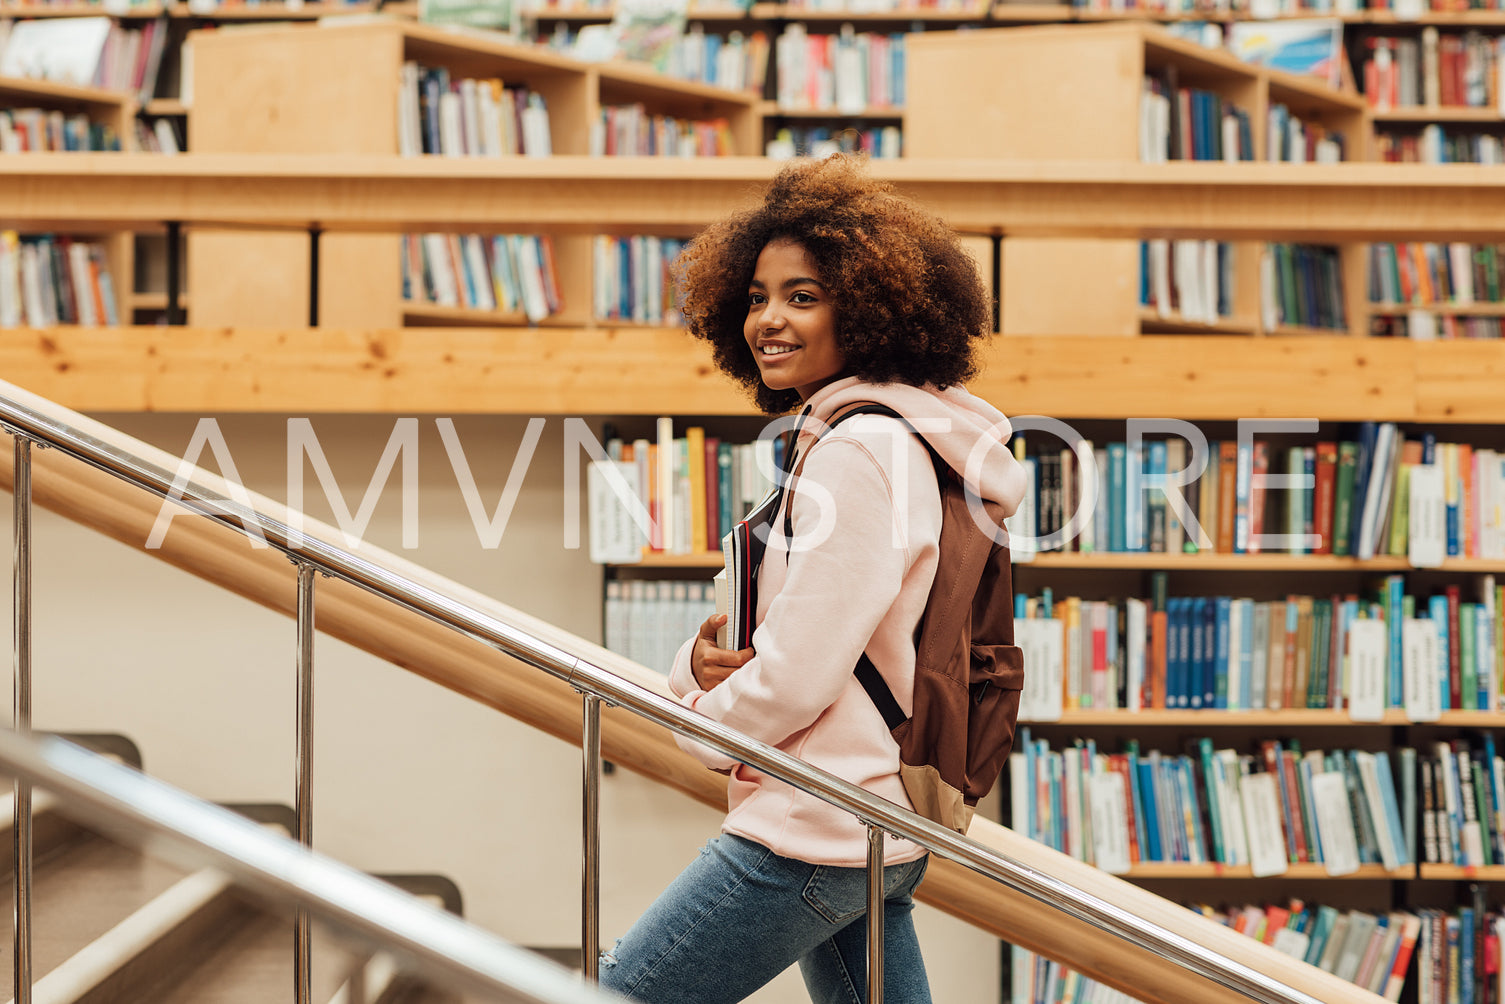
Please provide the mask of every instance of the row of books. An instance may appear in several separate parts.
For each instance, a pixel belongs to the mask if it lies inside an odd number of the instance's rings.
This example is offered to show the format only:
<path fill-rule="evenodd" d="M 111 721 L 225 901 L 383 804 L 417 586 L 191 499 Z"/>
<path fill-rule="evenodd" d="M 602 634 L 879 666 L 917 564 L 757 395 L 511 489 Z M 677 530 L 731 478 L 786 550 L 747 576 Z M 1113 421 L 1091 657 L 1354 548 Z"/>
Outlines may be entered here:
<path fill-rule="evenodd" d="M 500 79 L 452 79 L 447 68 L 425 68 L 410 60 L 402 66 L 398 105 L 399 152 L 405 156 L 425 155 L 498 157 L 520 155 L 546 157 L 552 153 L 549 119 L 543 96 L 524 87 L 506 87 Z"/>
<path fill-rule="evenodd" d="M 607 106 L 601 108 L 591 134 L 591 154 L 597 156 L 659 156 L 682 157 L 728 156 L 735 152 L 729 125 L 725 118 L 695 120 L 652 114 L 641 104 Z"/>
<path fill-rule="evenodd" d="M 401 239 L 402 290 L 405 301 L 488 311 L 521 312 L 534 324 L 560 312 L 564 307 L 551 236 L 543 235 L 428 234 L 405 234 Z"/>
<path fill-rule="evenodd" d="M 1494 733 L 1486 732 L 1473 741 L 1462 739 L 1434 742 L 1430 756 L 1423 757 L 1419 765 L 1422 796 L 1422 860 L 1427 863 L 1480 867 L 1505 864 L 1505 759 L 1497 755 Z"/>
<path fill-rule="evenodd" d="M 957 13 L 974 12 L 980 19 L 987 17 L 987 7 L 976 0 L 794 0 L 786 5 L 792 8 L 816 11 L 843 11 L 868 14 L 881 13 L 896 13 L 921 15 L 934 12 Z"/>
<path fill-rule="evenodd" d="M 0 76 L 40 79 L 131 93 L 144 103 L 154 95 L 168 33 L 166 17 L 149 21 L 139 28 L 130 28 L 108 16 L 16 21 L 0 29 Z"/>
<path fill-rule="evenodd" d="M 1501 48 L 1505 40 L 1472 30 L 1459 33 L 1440 33 L 1434 25 L 1423 28 L 1420 37 L 1373 37 L 1365 39 L 1366 52 L 1362 69 L 1363 90 L 1370 106 L 1377 111 L 1414 107 L 1497 107 L 1500 97 L 1498 76 Z"/>
<path fill-rule="evenodd" d="M 696 634 L 705 620 L 716 612 L 716 601 L 711 582 L 704 581 L 649 580 L 608 580 L 604 608 L 604 645 L 608 649 L 665 674 L 671 669 L 675 654 L 684 641 Z"/>
<path fill-rule="evenodd" d="M 1266 438 L 1193 442 L 1180 437 L 1097 444 L 1083 438 L 1073 447 L 1031 449 L 1032 433 L 1016 431 L 1011 443 L 1026 472 L 1026 499 L 1009 524 L 1014 552 L 1022 557 L 1036 550 L 1329 554 L 1370 559 L 1378 555 L 1407 556 L 1416 567 L 1439 566 L 1445 557 L 1505 558 L 1505 454 L 1463 443 L 1439 443 L 1431 432 L 1408 436 L 1393 423 L 1362 422 L 1353 438 L 1282 447 Z M 1191 459 L 1206 465 L 1194 470 Z"/>
<path fill-rule="evenodd" d="M 761 31 L 747 33 L 732 31 L 723 36 L 716 33 L 706 33 L 700 24 L 693 24 L 680 37 L 669 55 L 664 72 L 671 77 L 723 87 L 761 97 L 764 91 L 771 46 L 766 33 Z"/>
<path fill-rule="evenodd" d="M 777 160 L 785 160 L 797 157 L 823 158 L 833 153 L 863 153 L 874 158 L 892 159 L 902 156 L 902 132 L 899 126 L 829 128 L 825 126 L 787 126 L 779 129 L 765 147 L 765 156 Z"/>
<path fill-rule="evenodd" d="M 1144 78 L 1140 106 L 1140 160 L 1154 164 L 1172 160 L 1228 161 L 1253 160 L 1254 150 L 1251 122 L 1247 112 L 1215 92 L 1178 86 L 1174 69 L 1170 67 Z"/>
<path fill-rule="evenodd" d="M 849 25 L 844 25 L 838 34 L 809 34 L 801 23 L 788 25 L 775 40 L 776 76 L 776 99 L 781 110 L 828 109 L 854 115 L 873 108 L 902 108 L 904 104 L 905 44 L 903 34 L 858 33 Z"/>
<path fill-rule="evenodd" d="M 630 563 L 640 561 L 645 550 L 679 554 L 721 552 L 721 537 L 771 490 L 774 473 L 782 459 L 782 439 L 761 438 L 751 443 L 735 443 L 706 435 L 703 426 L 689 426 L 677 437 L 670 417 L 657 420 L 654 438 L 623 439 L 608 431 L 605 450 L 611 474 L 592 464 L 587 490 L 592 539 L 592 560 L 608 563 Z M 650 522 L 646 529 L 635 519 L 631 510 L 639 505 Z"/>
<path fill-rule="evenodd" d="M 1372 243 L 1369 252 L 1368 296 L 1371 302 L 1430 306 L 1505 302 L 1505 244 L 1483 244 L 1422 242 Z"/>
<path fill-rule="evenodd" d="M 114 285 L 103 245 L 59 236 L 21 236 L 9 230 L 0 232 L 0 328 L 21 327 L 44 328 L 59 324 L 114 325 L 119 322 Z"/>
<path fill-rule="evenodd" d="M 605 320 L 627 320 L 639 323 L 674 325 L 681 323 L 670 266 L 685 244 L 684 240 L 646 236 L 620 237 L 598 236 L 593 244 L 595 289 L 594 298 L 595 317 Z"/>
<path fill-rule="evenodd" d="M 1140 303 L 1165 318 L 1175 317 L 1188 322 L 1211 324 L 1232 313 L 1236 278 L 1235 274 L 1236 248 L 1230 243 L 1207 240 L 1176 240 L 1154 239 L 1140 242 Z"/>
<path fill-rule="evenodd" d="M 1428 123 L 1417 134 L 1401 134 L 1377 129 L 1375 140 L 1379 160 L 1395 163 L 1472 163 L 1496 165 L 1505 163 L 1505 145 L 1499 136 L 1485 133 L 1447 130 L 1436 123 Z"/>
<path fill-rule="evenodd" d="M 1009 760 L 1009 803 L 1013 830 L 1113 874 L 1124 874 L 1140 863 L 1216 864 L 1250 867 L 1255 878 L 1284 874 L 1292 863 L 1319 863 L 1332 876 L 1353 874 L 1364 864 L 1379 864 L 1391 872 L 1414 864 L 1416 790 L 1414 781 L 1415 749 L 1397 749 L 1398 776 L 1393 774 L 1389 752 L 1303 750 L 1296 740 L 1262 740 L 1251 754 L 1217 748 L 1209 737 L 1188 743 L 1188 753 L 1140 752 L 1137 740 L 1129 740 L 1123 753 L 1103 754 L 1089 738 L 1056 751 L 1024 727 Z"/>
<path fill-rule="evenodd" d="M 137 149 L 144 152 L 172 155 L 180 153 L 185 145 L 178 128 L 171 117 L 160 117 L 152 119 L 137 118 L 134 125 Z"/>
<path fill-rule="evenodd" d="M 1388 337 L 1411 338 L 1418 340 L 1440 340 L 1470 338 L 1477 339 L 1505 337 L 1505 317 L 1460 316 L 1453 314 L 1441 314 L 1427 310 L 1413 308 L 1402 314 L 1375 314 L 1370 319 L 1370 337 Z"/>
<path fill-rule="evenodd" d="M 1346 708 L 1356 720 L 1377 720 L 1386 708 L 1403 708 L 1412 721 L 1434 721 L 1446 710 L 1500 710 L 1501 677 L 1505 675 L 1505 595 L 1490 575 L 1481 578 L 1477 600 L 1464 600 L 1460 586 L 1451 584 L 1428 597 L 1406 596 L 1401 575 L 1388 576 L 1364 594 L 1340 593 L 1325 597 L 1293 594 L 1273 602 L 1227 596 L 1172 597 L 1164 595 L 1164 573 L 1156 573 L 1153 598 L 1096 601 L 1070 596 L 1056 600 L 1048 588 L 1039 597 L 1016 596 L 1016 634 L 1034 675 L 1026 684 L 1019 716 L 1028 721 L 1057 721 L 1067 708 L 1113 709 L 1278 710 L 1285 708 Z"/>
<path fill-rule="evenodd" d="M 1271 104 L 1267 114 L 1267 160 L 1281 162 L 1339 163 L 1345 160 L 1346 141 L 1344 135 L 1319 124 L 1302 120 L 1283 104 L 1276 102 Z"/>
<path fill-rule="evenodd" d="M 56 109 L 24 108 L 0 108 L 0 153 L 120 151 L 121 139 L 112 126 L 92 120 L 83 112 L 68 114 Z"/>
<path fill-rule="evenodd" d="M 1272 242 L 1263 246 L 1260 259 L 1261 320 L 1267 331 L 1281 325 L 1323 328 L 1338 331 L 1346 331 L 1347 323 L 1341 255 L 1336 247 Z"/>
<path fill-rule="evenodd" d="M 1480 1004 L 1505 999 L 1505 975 L 1499 961 L 1505 930 L 1505 914 L 1489 911 L 1481 884 L 1470 885 L 1470 903 L 1450 912 L 1432 908 L 1374 913 L 1291 900 L 1286 903 L 1220 908 L 1204 905 L 1191 907 L 1203 915 L 1392 1001 L 1399 1001 L 1409 985 L 1416 1004 Z M 1011 1004 L 1069 1004 L 1074 1001 L 1114 1004 L 1131 999 L 1061 965 L 1017 947 L 1010 950 Z"/>

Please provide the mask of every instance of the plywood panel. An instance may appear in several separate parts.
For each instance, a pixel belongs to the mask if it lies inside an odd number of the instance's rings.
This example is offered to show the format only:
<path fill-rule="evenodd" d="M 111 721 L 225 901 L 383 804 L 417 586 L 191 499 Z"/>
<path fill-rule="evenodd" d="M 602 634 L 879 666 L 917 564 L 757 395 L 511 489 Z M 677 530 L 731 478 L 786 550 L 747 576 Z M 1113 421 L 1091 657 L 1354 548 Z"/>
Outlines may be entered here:
<path fill-rule="evenodd" d="M 1078 28 L 989 29 L 964 33 L 929 33 L 910 36 L 907 42 L 906 113 L 904 123 L 906 154 L 911 157 L 1024 158 L 1132 160 L 1138 157 L 1138 105 L 1143 67 L 1142 42 L 1135 26 L 1109 26 L 1089 29 L 1090 43 Z"/>
<path fill-rule="evenodd" d="M 196 325 L 234 327 L 280 327 L 305 325 L 308 320 L 309 238 L 305 235 L 195 230 L 188 235 L 188 272 L 193 278 L 193 298 L 188 319 Z"/>
<path fill-rule="evenodd" d="M 1006 335 L 1138 335 L 1138 244 L 1128 241 L 1072 240 L 1009 238 L 1002 243 L 1002 332 Z"/>
<path fill-rule="evenodd" d="M 745 395 L 715 371 L 707 349 L 680 330 L 635 328 L 286 329 L 161 328 L 16 330 L 0 341 L 0 371 L 29 390 L 89 411 L 190 411 L 754 415 Z M 982 372 L 971 388 L 1010 414 L 1049 414 L 1065 418 L 1175 417 L 1190 420 L 1309 417 L 1332 421 L 1378 418 L 1451 422 L 1505 422 L 1505 402 L 1497 392 L 1505 366 L 1497 343 L 1439 343 L 1417 346 L 1402 340 L 1331 337 L 1257 339 L 1223 336 L 1084 337 L 995 337 L 983 351 Z"/>

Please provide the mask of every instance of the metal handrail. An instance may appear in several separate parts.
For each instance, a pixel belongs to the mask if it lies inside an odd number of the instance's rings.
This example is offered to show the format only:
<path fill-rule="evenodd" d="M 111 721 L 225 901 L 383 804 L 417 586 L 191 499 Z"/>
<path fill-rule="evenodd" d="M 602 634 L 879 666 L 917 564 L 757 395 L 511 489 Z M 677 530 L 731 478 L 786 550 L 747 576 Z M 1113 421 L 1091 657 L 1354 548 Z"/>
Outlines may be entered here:
<path fill-rule="evenodd" d="M 564 968 L 426 903 L 395 887 L 266 830 L 257 823 L 56 737 L 32 738 L 0 728 L 0 767 L 58 796 L 61 811 L 132 845 L 171 851 L 174 860 L 217 869 L 241 887 L 275 904 L 295 903 L 339 929 L 377 945 L 445 987 L 515 1004 L 608 1004 L 622 999 L 588 984 Z"/>
<path fill-rule="evenodd" d="M 581 692 L 622 708 L 810 793 L 854 815 L 872 827 L 919 844 L 986 877 L 1015 888 L 1052 907 L 1263 1004 L 1320 1004 L 1314 997 L 1080 889 L 1038 871 L 787 754 L 624 679 L 518 627 L 374 562 L 305 533 L 194 481 L 175 483 L 174 473 L 30 407 L 0 395 L 0 423 L 19 435 L 49 446 L 164 498 L 170 496 L 186 507 L 239 532 L 258 534 L 290 557 L 371 592 L 555 676 Z"/>

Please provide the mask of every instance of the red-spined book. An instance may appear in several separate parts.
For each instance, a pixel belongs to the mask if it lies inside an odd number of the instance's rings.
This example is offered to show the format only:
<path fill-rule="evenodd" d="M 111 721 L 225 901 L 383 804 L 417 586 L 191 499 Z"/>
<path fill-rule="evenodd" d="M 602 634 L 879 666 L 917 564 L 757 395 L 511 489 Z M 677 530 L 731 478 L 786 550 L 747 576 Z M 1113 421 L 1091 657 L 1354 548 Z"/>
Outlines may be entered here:
<path fill-rule="evenodd" d="M 1108 770 L 1118 775 L 1123 786 L 1127 811 L 1127 833 L 1130 863 L 1139 863 L 1142 859 L 1138 842 L 1136 816 L 1137 808 L 1132 792 L 1132 784 L 1130 779 L 1127 754 L 1110 754 L 1108 758 Z"/>
<path fill-rule="evenodd" d="M 1331 554 L 1334 523 L 1334 513 L 1336 474 L 1338 451 L 1337 442 L 1318 442 L 1316 446 L 1316 465 L 1313 503 L 1314 531 L 1320 537 L 1320 541 L 1313 554 Z"/>
<path fill-rule="evenodd" d="M 1280 757 L 1280 778 L 1290 809 L 1289 814 L 1295 851 L 1295 861 L 1303 863 L 1310 860 L 1303 813 L 1297 762 L 1300 754 L 1288 749 L 1282 751 Z"/>
<path fill-rule="evenodd" d="M 1252 554 L 1260 552 L 1259 538 L 1264 528 L 1264 512 L 1267 499 L 1263 480 L 1269 473 L 1269 442 L 1262 440 L 1255 440 L 1253 444 L 1252 475 L 1250 486 L 1250 535 L 1246 552 Z"/>
<path fill-rule="evenodd" d="M 1401 935 L 1390 971 L 1383 988 L 1383 996 L 1390 1001 L 1398 1003 L 1420 930 L 1421 919 L 1413 914 L 1401 913 L 1392 917 L 1392 923 L 1399 921 L 1401 928 Z"/>

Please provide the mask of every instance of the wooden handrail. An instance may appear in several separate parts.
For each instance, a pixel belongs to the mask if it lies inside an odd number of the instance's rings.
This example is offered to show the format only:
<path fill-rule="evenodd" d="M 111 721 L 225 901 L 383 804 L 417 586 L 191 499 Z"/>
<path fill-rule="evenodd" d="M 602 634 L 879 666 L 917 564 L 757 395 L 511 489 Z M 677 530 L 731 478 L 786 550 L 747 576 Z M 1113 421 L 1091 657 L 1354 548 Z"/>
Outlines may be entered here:
<path fill-rule="evenodd" d="M 639 328 L 420 328 L 380 330 L 153 328 L 70 328 L 8 331 L 0 344 L 0 373 L 34 393 L 84 412 L 137 411 L 315 413 L 321 412 L 567 415 L 753 415 L 751 402 L 714 372 L 708 350 L 680 330 Z M 1505 353 L 1497 340 L 1418 342 L 1403 339 L 1198 337 L 1150 336 L 1135 337 L 999 337 L 988 343 L 982 372 L 970 387 L 1011 415 L 1038 414 L 1067 419 L 1166 417 L 1203 421 L 1248 418 L 1310 418 L 1337 422 L 1372 418 L 1433 423 L 1505 423 Z"/>
<path fill-rule="evenodd" d="M 340 580 L 330 579 L 319 584 L 319 630 L 567 741 L 580 742 L 580 698 L 567 684 Z M 1022 893 L 984 880 L 951 861 L 934 860 L 919 895 L 924 901 L 1020 946 L 1058 960 L 1151 1004 L 1239 1004 L 1243 995 L 1188 972 L 1165 959 L 1047 907 Z M 1331 1004 L 1378 1004 L 1381 998 L 1121 880 L 1022 837 L 994 822 L 978 819 L 968 835 L 1038 871 L 1078 887 Z M 294 569 L 276 549 L 254 550 L 243 536 L 201 517 L 176 517 L 160 548 L 146 552 L 275 611 L 294 613 Z M 54 449 L 33 457 L 33 497 L 36 504 L 143 550 L 161 504 L 156 498 Z M 603 757 L 720 809 L 725 807 L 725 780 L 680 751 L 667 732 L 622 709 L 609 709 L 603 720 Z M 666 693 L 665 679 L 627 660 L 376 548 L 362 548 L 363 555 L 417 581 L 502 618 L 648 688 Z M 121 446 L 160 466 L 175 470 L 178 458 L 20 392 L 13 395 L 106 442 Z M 0 451 L 0 487 L 9 487 L 13 473 L 9 451 Z M 257 508 L 273 518 L 285 518 L 284 508 L 253 495 Z M 335 530 L 309 522 L 308 533 L 334 538 Z"/>
<path fill-rule="evenodd" d="M 32 154 L 0 160 L 0 226 L 31 229 L 143 230 L 174 220 L 185 224 L 388 232 L 419 230 L 688 233 L 753 200 L 780 165 L 762 158 L 707 158 L 690 161 L 654 158 L 455 159 L 387 156 L 190 154 L 171 158 L 145 154 Z M 932 207 L 954 227 L 971 232 L 1039 236 L 1272 238 L 1322 241 L 1415 240 L 1505 241 L 1505 174 L 1484 165 L 1198 163 L 1040 162 L 911 159 L 873 162 L 871 171 Z"/>

